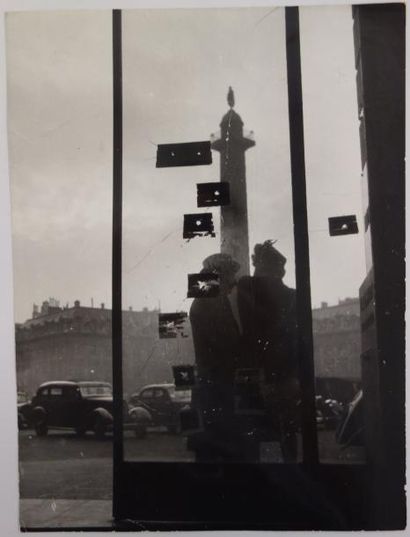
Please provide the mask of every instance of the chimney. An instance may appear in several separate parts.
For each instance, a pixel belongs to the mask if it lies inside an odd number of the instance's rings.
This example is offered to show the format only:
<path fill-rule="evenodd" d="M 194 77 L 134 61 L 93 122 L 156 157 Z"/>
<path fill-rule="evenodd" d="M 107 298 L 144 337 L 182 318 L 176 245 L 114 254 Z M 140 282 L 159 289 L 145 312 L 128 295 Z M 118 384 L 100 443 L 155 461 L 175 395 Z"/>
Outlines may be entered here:
<path fill-rule="evenodd" d="M 80 306 L 80 302 L 79 300 L 75 300 L 74 305 L 75 308 L 79 308 Z"/>
<path fill-rule="evenodd" d="M 327 308 L 328 306 L 328 302 L 326 302 L 322 301 L 321 304 L 321 308 L 324 309 L 322 308 Z"/>
<path fill-rule="evenodd" d="M 47 301 L 43 301 L 41 308 L 41 313 L 42 315 L 46 315 L 48 314 L 49 306 L 49 302 Z"/>
<path fill-rule="evenodd" d="M 105 309 L 105 303 L 101 303 L 101 309 Z"/>
<path fill-rule="evenodd" d="M 39 309 L 38 305 L 34 304 L 33 305 L 33 309 L 32 318 L 34 319 L 38 317 L 39 315 Z"/>
<path fill-rule="evenodd" d="M 129 306 L 129 311 L 133 311 L 133 307 L 131 306 Z"/>
<path fill-rule="evenodd" d="M 60 302 L 56 299 L 52 297 L 50 297 L 49 300 L 49 306 L 53 308 L 59 308 Z"/>

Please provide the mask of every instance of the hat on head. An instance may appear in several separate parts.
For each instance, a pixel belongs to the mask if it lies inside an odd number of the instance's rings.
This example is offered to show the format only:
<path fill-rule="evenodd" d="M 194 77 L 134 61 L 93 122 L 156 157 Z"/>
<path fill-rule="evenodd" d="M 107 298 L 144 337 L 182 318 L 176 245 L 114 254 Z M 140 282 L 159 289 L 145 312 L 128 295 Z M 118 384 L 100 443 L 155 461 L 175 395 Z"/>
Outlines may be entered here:
<path fill-rule="evenodd" d="M 254 248 L 254 253 L 252 256 L 254 266 L 259 265 L 282 267 L 286 264 L 287 259 L 273 246 L 273 240 L 268 240 L 261 244 L 256 244 Z"/>
<path fill-rule="evenodd" d="M 239 270 L 240 264 L 233 259 L 229 254 L 222 253 L 218 253 L 208 256 L 203 262 L 203 270 L 207 270 L 211 272 L 215 272 L 220 274 L 235 273 Z"/>

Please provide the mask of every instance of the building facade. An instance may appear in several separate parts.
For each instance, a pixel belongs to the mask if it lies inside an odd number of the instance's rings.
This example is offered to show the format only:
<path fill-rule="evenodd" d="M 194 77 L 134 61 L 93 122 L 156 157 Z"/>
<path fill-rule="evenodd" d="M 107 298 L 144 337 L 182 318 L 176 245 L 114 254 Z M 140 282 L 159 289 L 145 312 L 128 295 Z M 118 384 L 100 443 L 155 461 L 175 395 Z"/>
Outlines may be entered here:
<path fill-rule="evenodd" d="M 42 382 L 53 380 L 97 380 L 111 382 L 112 372 L 111 310 L 105 308 L 103 304 L 98 308 L 82 306 L 77 300 L 72 307 L 61 308 L 55 303 L 45 301 L 40 311 L 35 305 L 32 318 L 21 324 L 16 325 L 16 353 L 18 389 L 32 394 Z M 146 384 L 153 383 L 172 382 L 172 366 L 179 364 L 192 364 L 195 360 L 189 321 L 185 327 L 183 336 L 163 339 L 159 337 L 159 310 L 134 311 L 130 309 L 123 312 L 123 351 L 124 393 L 129 395 Z M 358 299 L 347 299 L 332 307 L 323 302 L 321 307 L 313 310 L 313 326 L 316 376 L 321 377 L 359 380 L 361 376 L 360 367 L 360 324 Z"/>
<path fill-rule="evenodd" d="M 347 298 L 334 305 L 329 305 L 323 301 L 320 308 L 313 309 L 312 313 L 313 327 L 315 373 L 317 377 L 334 377 L 359 381 L 361 377 L 361 346 L 360 313 L 359 298 Z"/>
<path fill-rule="evenodd" d="M 76 301 L 73 307 L 60 308 L 44 302 L 40 312 L 34 307 L 33 317 L 22 324 L 16 325 L 16 356 L 18 389 L 32 394 L 42 382 L 53 380 L 85 380 L 112 381 L 112 357 L 111 310 L 105 309 L 104 304 L 99 308 L 81 306 L 80 302 Z M 123 312 L 123 353 L 124 393 L 129 395 L 148 383 L 172 382 L 172 365 L 193 363 L 194 358 L 191 336 L 169 339 L 160 339 L 158 321 L 159 311 L 145 309 L 141 311 L 130 310 Z"/>

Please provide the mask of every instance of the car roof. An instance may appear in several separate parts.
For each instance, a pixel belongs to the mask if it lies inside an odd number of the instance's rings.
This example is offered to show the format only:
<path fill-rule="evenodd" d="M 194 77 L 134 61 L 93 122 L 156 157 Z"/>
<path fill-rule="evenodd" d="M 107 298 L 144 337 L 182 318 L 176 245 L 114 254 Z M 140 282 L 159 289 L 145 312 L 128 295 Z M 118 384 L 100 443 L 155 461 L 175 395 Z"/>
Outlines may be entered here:
<path fill-rule="evenodd" d="M 175 388 L 175 384 L 171 383 L 163 383 L 161 384 L 152 384 L 146 385 L 142 388 L 141 388 L 140 392 L 146 389 L 159 388 Z"/>
<path fill-rule="evenodd" d="M 58 381 L 48 381 L 44 383 L 42 383 L 39 387 L 39 389 L 42 388 L 49 386 L 100 386 L 102 385 L 112 387 L 109 383 L 101 381 L 102 382 L 94 381 L 78 381 L 80 382 L 72 381 L 62 381 L 56 380 Z"/>
<path fill-rule="evenodd" d="M 101 381 L 80 381 L 76 383 L 80 386 L 106 386 L 111 387 L 111 384 L 107 382 Z"/>
<path fill-rule="evenodd" d="M 39 388 L 43 388 L 49 386 L 56 386 L 54 385 L 63 386 L 75 386 L 79 383 L 71 381 L 47 381 L 49 382 L 42 383 L 39 387 Z"/>

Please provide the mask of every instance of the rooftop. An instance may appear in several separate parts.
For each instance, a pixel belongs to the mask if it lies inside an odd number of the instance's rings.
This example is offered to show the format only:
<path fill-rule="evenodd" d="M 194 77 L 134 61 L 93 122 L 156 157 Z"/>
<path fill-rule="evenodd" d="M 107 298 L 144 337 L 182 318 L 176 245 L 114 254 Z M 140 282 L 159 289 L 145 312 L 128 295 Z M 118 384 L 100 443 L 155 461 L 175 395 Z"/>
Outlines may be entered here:
<path fill-rule="evenodd" d="M 34 307 L 33 318 L 27 320 L 23 323 L 16 323 L 16 339 L 19 341 L 37 337 L 61 334 L 80 333 L 86 333 L 104 336 L 111 336 L 111 327 L 112 311 L 102 304 L 100 308 L 81 306 L 79 301 L 75 301 L 74 307 L 50 307 L 44 302 L 40 313 Z M 144 335 L 144 332 L 158 331 L 158 318 L 159 310 L 153 310 L 143 309 L 142 311 L 126 310 L 122 315 L 124 331 L 129 334 Z"/>

